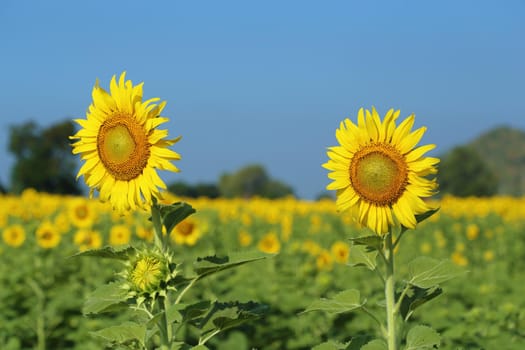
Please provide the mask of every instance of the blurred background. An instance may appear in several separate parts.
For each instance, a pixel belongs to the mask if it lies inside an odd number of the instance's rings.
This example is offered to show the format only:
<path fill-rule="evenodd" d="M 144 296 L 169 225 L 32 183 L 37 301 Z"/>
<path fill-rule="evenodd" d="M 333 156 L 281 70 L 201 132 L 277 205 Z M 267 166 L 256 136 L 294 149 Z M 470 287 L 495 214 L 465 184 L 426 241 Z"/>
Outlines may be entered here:
<path fill-rule="evenodd" d="M 292 193 L 300 199 L 314 199 L 326 196 L 327 173 L 320 165 L 326 161 L 326 148 L 336 144 L 335 131 L 340 121 L 347 117 L 355 121 L 358 108 L 375 106 L 383 116 L 389 108 L 401 109 L 401 119 L 415 112 L 417 126 L 429 127 L 421 143 L 436 143 L 434 154 L 443 158 L 440 173 L 441 192 L 459 195 L 524 194 L 525 186 L 525 117 L 523 113 L 525 63 L 525 3 L 521 1 L 442 1 L 434 3 L 416 1 L 388 2 L 318 1 L 254 2 L 238 1 L 150 2 L 127 1 L 53 2 L 3 0 L 0 5 L 1 80 L 0 89 L 0 186 L 3 191 L 18 193 L 25 187 L 56 193 L 78 193 L 86 190 L 74 178 L 80 165 L 78 158 L 71 157 L 68 136 L 75 132 L 71 119 L 84 117 L 91 100 L 91 90 L 97 78 L 106 89 L 112 76 L 125 71 L 133 83 L 145 82 L 144 98 L 158 97 L 168 102 L 164 115 L 171 119 L 167 126 L 171 136 L 184 136 L 173 148 L 182 155 L 180 174 L 160 173 L 176 193 L 191 196 L 250 196 L 254 194 L 273 198 Z"/>

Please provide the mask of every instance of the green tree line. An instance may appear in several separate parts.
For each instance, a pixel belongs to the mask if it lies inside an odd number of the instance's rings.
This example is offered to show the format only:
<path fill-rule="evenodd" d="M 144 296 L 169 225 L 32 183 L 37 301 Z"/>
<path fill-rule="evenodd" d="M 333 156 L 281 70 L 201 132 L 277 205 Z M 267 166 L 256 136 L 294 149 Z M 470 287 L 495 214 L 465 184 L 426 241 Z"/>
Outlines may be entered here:
<path fill-rule="evenodd" d="M 0 193 L 20 193 L 23 189 L 31 187 L 39 191 L 62 194 L 79 194 L 83 190 L 75 179 L 79 161 L 71 152 L 69 136 L 75 134 L 75 126 L 69 119 L 44 128 L 32 121 L 10 126 L 9 132 L 8 149 L 15 159 L 14 165 L 11 169 L 10 186 L 0 183 Z M 506 147 L 505 139 L 513 139 L 512 150 L 505 152 L 512 155 L 525 147 L 521 142 L 525 142 L 525 134 L 520 131 L 498 128 L 475 140 L 473 144 L 458 146 L 440 156 L 441 160 L 439 167 L 438 180 L 440 188 L 439 195 L 450 194 L 457 196 L 489 196 L 502 193 L 501 188 L 505 189 L 504 193 L 519 195 L 524 193 L 518 191 L 510 192 L 501 180 L 506 167 L 498 163 L 496 167 L 489 160 L 494 159 L 501 160 L 497 155 L 506 153 L 500 152 L 491 157 L 488 150 Z M 224 197 L 230 198 L 234 197 L 249 198 L 255 196 L 270 198 L 278 198 L 295 194 L 292 186 L 271 177 L 261 164 L 251 164 L 230 173 L 223 173 L 216 182 L 192 184 L 180 181 L 169 184 L 167 189 L 178 195 L 188 197 L 199 197 L 203 196 L 211 198 Z M 484 150 L 481 155 L 479 149 Z"/>

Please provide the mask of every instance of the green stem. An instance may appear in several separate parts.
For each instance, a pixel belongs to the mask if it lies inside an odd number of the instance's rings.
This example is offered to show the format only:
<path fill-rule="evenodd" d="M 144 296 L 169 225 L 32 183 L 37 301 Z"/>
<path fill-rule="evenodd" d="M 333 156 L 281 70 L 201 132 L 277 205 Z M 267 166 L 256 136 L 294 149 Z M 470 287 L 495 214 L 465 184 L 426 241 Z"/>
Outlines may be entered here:
<path fill-rule="evenodd" d="M 172 326 L 169 322 L 168 317 L 168 312 L 167 312 L 170 306 L 170 304 L 169 295 L 167 294 L 164 298 L 164 306 L 163 304 L 165 320 L 166 328 L 166 332 L 169 343 L 171 346 L 171 342 L 173 338 L 173 335 L 172 330 L 173 332 Z"/>
<path fill-rule="evenodd" d="M 385 295 L 386 300 L 387 332 L 387 338 L 388 350 L 397 350 L 397 339 L 395 318 L 396 314 L 395 305 L 395 290 L 394 267 L 394 255 L 392 239 L 392 235 L 388 234 L 385 239 L 386 243 L 385 251 L 386 265 Z"/>
<path fill-rule="evenodd" d="M 214 331 L 210 334 L 210 335 L 203 339 L 199 339 L 199 344 L 197 345 L 203 345 L 210 339 L 221 331 L 222 330 L 218 329 Z"/>
<path fill-rule="evenodd" d="M 401 306 L 401 304 L 404 298 L 410 289 L 410 284 L 407 284 L 403 290 L 396 303 L 394 309 L 394 313 L 398 313 Z"/>
<path fill-rule="evenodd" d="M 165 251 L 166 246 L 165 248 L 163 237 L 162 228 L 160 209 L 155 201 L 151 208 L 152 220 L 153 225 L 155 234 L 154 240 L 155 246 L 163 251 Z"/>
<path fill-rule="evenodd" d="M 160 335 L 161 349 L 170 349 L 171 345 L 171 330 L 170 332 L 171 327 L 168 323 L 167 308 L 166 298 L 162 298 L 164 299 L 159 303 L 160 308 L 164 313 L 164 317 L 161 317 L 157 323 Z"/>
<path fill-rule="evenodd" d="M 175 304 L 179 304 L 183 296 L 193 285 L 199 278 L 195 278 L 182 290 L 175 301 Z"/>

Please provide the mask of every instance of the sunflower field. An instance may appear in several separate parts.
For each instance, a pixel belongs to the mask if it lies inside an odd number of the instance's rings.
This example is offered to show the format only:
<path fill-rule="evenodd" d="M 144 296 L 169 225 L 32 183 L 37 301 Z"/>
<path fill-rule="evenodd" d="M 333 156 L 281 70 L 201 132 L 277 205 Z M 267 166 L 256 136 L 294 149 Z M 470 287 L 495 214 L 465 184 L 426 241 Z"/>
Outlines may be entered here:
<path fill-rule="evenodd" d="M 258 301 L 267 307 L 264 316 L 219 334 L 207 344 L 210 349 L 309 349 L 329 340 L 343 344 L 352 338 L 365 342 L 376 332 L 370 319 L 360 313 L 343 313 L 303 312 L 309 305 L 320 297 L 330 297 L 347 288 L 357 288 L 369 298 L 368 305 L 381 304 L 382 295 L 375 292 L 382 281 L 369 278 L 363 268 L 349 268 L 356 258 L 349 240 L 361 232 L 349 215 L 340 215 L 333 200 L 305 201 L 294 199 L 268 200 L 255 198 L 250 200 L 204 199 L 187 200 L 198 211 L 167 232 L 176 260 L 191 264 L 194 257 L 231 252 L 259 251 L 273 255 L 269 258 L 217 274 L 199 283 L 187 297 L 195 299 Z M 85 299 L 100 285 L 114 279 L 119 261 L 73 256 L 79 252 L 109 246 L 122 249 L 130 244 L 138 246 L 154 240 L 149 212 L 138 211 L 122 217 L 97 200 L 41 193 L 28 189 L 19 196 L 4 195 L 0 199 L 0 279 L 0 344 L 2 349 L 102 349 L 108 342 L 95 331 L 130 319 L 129 314 L 109 312 L 93 316 L 85 313 Z M 467 271 L 463 277 L 450 280 L 441 286 L 446 292 L 429 302 L 424 313 L 415 312 L 411 322 L 419 324 L 431 324 L 441 336 L 441 349 L 496 349 L 521 349 L 525 341 L 525 287 L 522 283 L 525 279 L 525 199 L 505 197 L 461 199 L 445 197 L 438 203 L 441 211 L 419 225 L 417 232 L 408 232 L 396 253 L 398 271 L 407 270 L 407 261 L 422 254 L 449 261 Z M 170 202 L 182 199 L 169 195 L 163 200 Z"/>

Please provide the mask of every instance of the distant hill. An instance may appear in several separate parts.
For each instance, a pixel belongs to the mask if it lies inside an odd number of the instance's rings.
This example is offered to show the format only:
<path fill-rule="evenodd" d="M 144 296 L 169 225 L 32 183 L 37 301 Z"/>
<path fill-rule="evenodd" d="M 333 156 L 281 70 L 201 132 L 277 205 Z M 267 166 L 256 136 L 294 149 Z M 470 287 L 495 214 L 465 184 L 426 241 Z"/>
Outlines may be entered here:
<path fill-rule="evenodd" d="M 473 148 L 486 162 L 486 165 L 497 175 L 499 182 L 498 194 L 511 195 L 525 195 L 525 131 L 509 127 L 501 126 L 490 130 L 469 143 L 468 146 Z"/>

